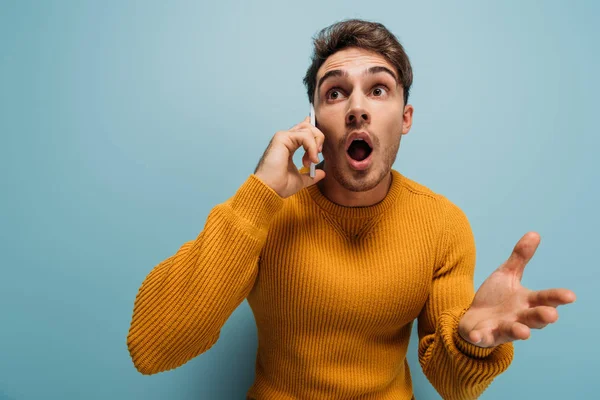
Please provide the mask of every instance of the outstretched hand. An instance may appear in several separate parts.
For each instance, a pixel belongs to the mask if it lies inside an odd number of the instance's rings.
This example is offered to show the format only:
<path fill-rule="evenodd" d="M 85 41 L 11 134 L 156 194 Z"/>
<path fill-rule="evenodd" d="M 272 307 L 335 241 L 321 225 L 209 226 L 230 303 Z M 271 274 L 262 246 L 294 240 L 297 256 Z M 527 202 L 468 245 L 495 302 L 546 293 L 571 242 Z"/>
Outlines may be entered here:
<path fill-rule="evenodd" d="M 508 260 L 504 263 L 485 280 L 478 290 L 470 307 L 460 320 L 458 330 L 463 339 L 479 347 L 492 347 L 511 341 L 528 339 L 530 335 L 530 329 L 540 329 L 558 320 L 557 306 L 574 302 L 576 298 L 575 293 L 570 290 L 559 288 L 534 291 L 528 289 L 520 284 L 525 266 L 533 256 L 540 242 L 540 236 L 533 231 L 523 236 L 518 242 Z"/>

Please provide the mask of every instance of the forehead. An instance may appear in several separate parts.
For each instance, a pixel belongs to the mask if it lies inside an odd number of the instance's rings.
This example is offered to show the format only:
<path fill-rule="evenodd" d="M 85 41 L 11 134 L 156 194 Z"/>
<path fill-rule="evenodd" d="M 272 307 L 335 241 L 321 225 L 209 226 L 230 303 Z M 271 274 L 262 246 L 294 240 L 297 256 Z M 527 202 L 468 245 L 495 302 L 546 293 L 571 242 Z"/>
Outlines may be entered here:
<path fill-rule="evenodd" d="M 363 72 L 366 69 L 373 66 L 385 66 L 394 72 L 396 70 L 394 66 L 381 55 L 372 51 L 359 48 L 351 47 L 339 51 L 328 57 L 318 70 L 316 78 L 317 82 L 326 72 L 333 70 L 346 70 L 350 75 L 359 74 Z"/>

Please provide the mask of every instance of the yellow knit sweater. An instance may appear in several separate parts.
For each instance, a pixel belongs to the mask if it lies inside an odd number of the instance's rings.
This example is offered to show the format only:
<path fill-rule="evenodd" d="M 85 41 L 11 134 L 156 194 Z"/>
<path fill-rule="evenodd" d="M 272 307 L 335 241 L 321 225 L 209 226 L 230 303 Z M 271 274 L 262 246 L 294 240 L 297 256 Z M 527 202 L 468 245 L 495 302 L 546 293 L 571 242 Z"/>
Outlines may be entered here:
<path fill-rule="evenodd" d="M 472 399 L 478 397 L 496 377 L 511 364 L 514 347 L 510 342 L 488 350 L 466 343 L 457 333 L 458 321 L 470 304 L 474 294 L 475 242 L 469 223 L 463 212 L 446 198 L 392 170 L 392 184 L 386 197 L 378 204 L 367 207 L 344 207 L 331 202 L 313 185 L 284 200 L 252 173 L 231 198 L 211 209 L 202 232 L 196 239 L 186 243 L 173 255 L 156 266 L 145 279 L 136 297 L 127 343 L 135 367 L 143 374 L 152 374 L 178 367 L 212 347 L 228 318 L 246 297 L 257 323 L 258 345 L 255 382 L 247 393 L 250 399 L 412 399 L 413 391 L 406 355 L 413 321 L 417 318 L 419 338 L 418 356 L 425 375 L 444 399 Z"/>

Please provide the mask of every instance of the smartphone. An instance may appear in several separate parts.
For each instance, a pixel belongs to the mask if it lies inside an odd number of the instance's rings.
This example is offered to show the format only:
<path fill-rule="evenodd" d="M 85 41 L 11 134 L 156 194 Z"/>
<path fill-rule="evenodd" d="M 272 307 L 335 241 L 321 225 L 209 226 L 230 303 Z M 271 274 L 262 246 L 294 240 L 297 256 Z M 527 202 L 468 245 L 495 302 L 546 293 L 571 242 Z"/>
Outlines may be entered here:
<path fill-rule="evenodd" d="M 316 127 L 315 114 L 314 107 L 312 103 L 310 103 L 310 124 Z M 311 162 L 310 165 L 309 177 L 314 178 L 315 176 L 315 169 L 316 165 L 315 164 Z"/>

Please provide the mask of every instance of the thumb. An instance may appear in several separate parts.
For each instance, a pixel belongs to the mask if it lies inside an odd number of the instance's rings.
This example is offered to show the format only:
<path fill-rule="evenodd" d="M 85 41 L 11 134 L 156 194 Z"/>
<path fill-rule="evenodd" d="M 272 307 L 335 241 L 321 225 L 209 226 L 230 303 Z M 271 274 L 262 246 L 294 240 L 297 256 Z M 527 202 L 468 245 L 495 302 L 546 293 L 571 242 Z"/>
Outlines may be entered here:
<path fill-rule="evenodd" d="M 317 183 L 324 178 L 326 174 L 325 171 L 316 168 L 315 173 L 315 177 L 313 178 L 310 177 L 309 173 L 303 174 L 301 174 L 303 184 L 305 188 L 309 186 L 313 185 Z"/>
<path fill-rule="evenodd" d="M 535 253 L 541 239 L 539 235 L 535 232 L 527 232 L 517 243 L 514 248 L 512 253 L 505 263 L 500 267 L 505 271 L 515 273 L 520 281 L 522 277 L 524 269 Z"/>

